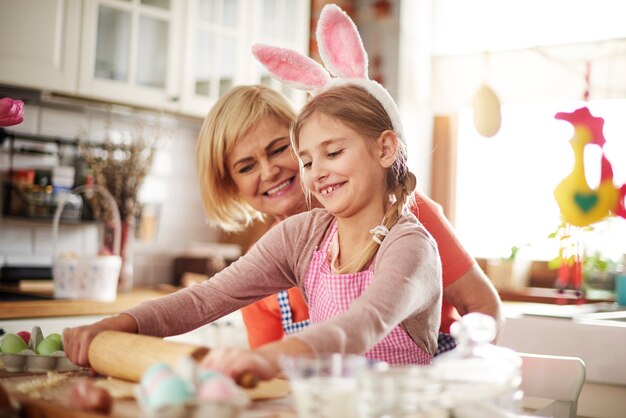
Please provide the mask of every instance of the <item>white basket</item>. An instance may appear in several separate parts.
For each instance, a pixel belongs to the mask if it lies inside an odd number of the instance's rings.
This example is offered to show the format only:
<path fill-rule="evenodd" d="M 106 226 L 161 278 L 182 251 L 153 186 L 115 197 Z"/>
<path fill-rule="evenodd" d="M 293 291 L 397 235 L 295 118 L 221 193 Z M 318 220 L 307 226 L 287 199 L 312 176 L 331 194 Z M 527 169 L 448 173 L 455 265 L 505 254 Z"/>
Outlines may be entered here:
<path fill-rule="evenodd" d="M 117 296 L 117 287 L 122 261 L 119 254 L 121 234 L 121 226 L 119 210 L 112 196 L 104 187 L 95 185 L 89 186 L 80 186 L 72 190 L 71 194 L 98 192 L 103 195 L 105 199 L 112 209 L 114 234 L 113 255 L 101 256 L 82 256 L 78 257 L 58 255 L 57 250 L 58 226 L 63 208 L 70 194 L 61 197 L 54 216 L 52 231 L 54 260 L 53 265 L 54 298 L 83 299 L 88 299 L 104 301 L 115 301 Z"/>

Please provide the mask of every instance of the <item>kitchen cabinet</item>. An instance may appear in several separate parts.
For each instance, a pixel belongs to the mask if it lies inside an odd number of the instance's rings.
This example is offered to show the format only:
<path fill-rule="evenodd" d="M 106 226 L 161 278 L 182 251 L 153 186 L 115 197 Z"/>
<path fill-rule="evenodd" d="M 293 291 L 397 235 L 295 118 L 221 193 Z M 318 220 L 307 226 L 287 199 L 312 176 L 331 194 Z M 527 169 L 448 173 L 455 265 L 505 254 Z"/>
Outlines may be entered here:
<path fill-rule="evenodd" d="M 0 73 L 0 83 L 4 84 L 43 89 L 73 94 L 77 92 L 77 86 L 81 21 L 80 10 L 81 0 L 0 0 Z"/>
<path fill-rule="evenodd" d="M 181 43 L 182 8 L 184 2 L 168 0 L 83 0 L 82 20 L 83 24 L 78 91 L 80 95 L 105 100 L 174 111 L 178 110 L 180 97 L 178 72 L 181 59 Z"/>
<path fill-rule="evenodd" d="M 285 87 L 271 77 L 267 71 L 251 55 L 251 46 L 255 43 L 263 43 L 293 49 L 304 54 L 308 52 L 310 0 L 190 0 L 187 5 L 185 20 L 185 60 L 183 67 L 181 106 L 183 113 L 205 116 L 211 105 L 223 94 L 234 86 L 242 84 L 264 84 L 283 91 L 295 104 L 303 102 L 305 94 Z"/>
<path fill-rule="evenodd" d="M 1 0 L 0 35 L 4 41 L 0 46 L 0 83 L 64 93 L 97 100 L 168 111 L 203 117 L 220 96 L 236 85 L 262 83 L 282 91 L 297 104 L 303 102 L 304 94 L 282 86 L 251 55 L 251 45 L 257 42 L 286 47 L 304 53 L 308 51 L 310 0 L 27 0 L 21 1 Z"/>

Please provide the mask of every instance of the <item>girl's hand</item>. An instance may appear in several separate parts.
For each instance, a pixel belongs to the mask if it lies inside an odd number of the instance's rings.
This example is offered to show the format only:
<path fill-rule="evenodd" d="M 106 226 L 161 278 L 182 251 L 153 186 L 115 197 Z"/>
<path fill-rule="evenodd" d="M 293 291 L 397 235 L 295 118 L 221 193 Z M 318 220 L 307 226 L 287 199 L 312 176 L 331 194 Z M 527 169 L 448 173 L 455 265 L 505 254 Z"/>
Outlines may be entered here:
<path fill-rule="evenodd" d="M 269 380 L 277 376 L 280 370 L 275 356 L 271 354 L 247 349 L 235 348 L 218 348 L 210 351 L 208 355 L 201 361 L 200 366 L 217 370 L 230 377 L 239 383 L 245 376 L 250 375 L 262 380 Z"/>
<path fill-rule="evenodd" d="M 218 370 L 237 381 L 242 382 L 250 377 L 265 380 L 269 380 L 276 377 L 281 371 L 278 360 L 279 356 L 284 355 L 303 355 L 314 356 L 315 354 L 312 348 L 302 340 L 296 337 L 287 337 L 282 340 L 273 342 L 254 350 L 235 348 L 222 348 L 211 350 L 207 356 L 201 361 L 201 366 Z"/>
<path fill-rule="evenodd" d="M 122 314 L 115 317 L 105 319 L 90 325 L 82 326 L 71 328 L 64 328 L 63 335 L 64 351 L 71 362 L 79 366 L 88 367 L 90 366 L 88 357 L 89 347 L 94 338 L 102 331 L 110 330 L 137 333 L 137 324 L 132 316 Z"/>

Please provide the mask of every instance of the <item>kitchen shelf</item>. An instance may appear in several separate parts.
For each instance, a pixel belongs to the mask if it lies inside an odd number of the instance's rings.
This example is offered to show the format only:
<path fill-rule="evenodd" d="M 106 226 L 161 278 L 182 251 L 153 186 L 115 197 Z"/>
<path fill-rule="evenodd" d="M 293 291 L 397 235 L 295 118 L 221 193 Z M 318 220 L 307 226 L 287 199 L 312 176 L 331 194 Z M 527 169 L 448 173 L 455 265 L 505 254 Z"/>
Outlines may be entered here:
<path fill-rule="evenodd" d="M 530 287 L 520 290 L 499 290 L 498 293 L 503 301 L 518 302 L 526 302 L 543 303 L 564 305 L 569 304 L 579 304 L 603 302 L 614 302 L 613 298 L 599 298 L 584 296 L 581 298 L 577 296 L 575 291 L 567 289 L 562 294 L 555 288 L 547 288 Z"/>
<path fill-rule="evenodd" d="M 20 185 L 13 176 L 15 172 L 14 157 L 16 153 L 41 153 L 43 152 L 28 148 L 28 143 L 43 143 L 56 145 L 56 152 L 60 155 L 63 147 L 79 148 L 80 140 L 74 139 L 43 135 L 36 135 L 11 131 L 0 128 L 0 147 L 8 141 L 8 148 L 9 160 L 8 177 L 2 187 L 3 199 L 2 216 L 6 219 L 16 219 L 39 222 L 52 222 L 53 217 L 56 210 L 55 196 L 52 191 L 45 192 L 42 184 L 40 192 L 33 192 L 34 182 L 31 178 L 32 184 L 25 186 Z M 81 205 L 68 202 L 59 221 L 64 224 L 78 224 L 96 222 L 84 213 L 87 202 L 83 200 Z M 25 145 L 18 150 L 15 143 L 19 141 L 24 141 Z M 52 186 L 52 174 L 51 172 L 45 186 Z M 89 146 L 99 147 L 103 144 L 95 144 L 89 143 Z M 54 154 L 54 150 L 44 152 L 48 154 Z M 80 165 L 76 161 L 73 165 Z M 83 180 L 79 179 L 79 183 Z"/>

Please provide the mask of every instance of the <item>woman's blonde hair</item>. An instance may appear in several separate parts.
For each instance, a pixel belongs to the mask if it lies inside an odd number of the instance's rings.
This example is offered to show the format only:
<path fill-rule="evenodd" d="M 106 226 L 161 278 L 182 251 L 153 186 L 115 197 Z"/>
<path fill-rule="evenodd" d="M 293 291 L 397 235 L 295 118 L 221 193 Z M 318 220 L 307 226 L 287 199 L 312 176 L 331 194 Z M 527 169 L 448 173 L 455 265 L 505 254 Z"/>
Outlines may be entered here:
<path fill-rule="evenodd" d="M 319 112 L 340 121 L 365 138 L 371 141 L 372 146 L 383 132 L 389 130 L 394 131 L 391 120 L 380 102 L 364 89 L 355 85 L 342 85 L 323 92 L 314 97 L 306 104 L 298 115 L 292 130 L 293 147 L 297 150 L 299 142 L 299 135 L 303 126 L 312 115 Z M 393 227 L 404 212 L 416 186 L 416 178 L 407 168 L 407 151 L 405 143 L 399 140 L 396 159 L 388 171 L 387 180 L 387 188 L 392 203 L 386 211 L 383 224 L 389 229 Z M 340 267 L 340 273 L 348 273 L 361 271 L 368 267 L 380 245 L 373 240 L 358 255 Z"/>
<path fill-rule="evenodd" d="M 236 87 L 220 98 L 211 109 L 204 120 L 196 145 L 196 155 L 197 173 L 206 216 L 211 223 L 219 226 L 228 231 L 237 231 L 243 229 L 256 219 L 263 219 L 264 214 L 256 210 L 242 198 L 230 174 L 226 163 L 237 141 L 246 134 L 268 115 L 289 127 L 295 119 L 295 111 L 283 95 L 265 86 L 255 85 Z"/>

